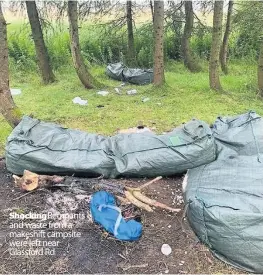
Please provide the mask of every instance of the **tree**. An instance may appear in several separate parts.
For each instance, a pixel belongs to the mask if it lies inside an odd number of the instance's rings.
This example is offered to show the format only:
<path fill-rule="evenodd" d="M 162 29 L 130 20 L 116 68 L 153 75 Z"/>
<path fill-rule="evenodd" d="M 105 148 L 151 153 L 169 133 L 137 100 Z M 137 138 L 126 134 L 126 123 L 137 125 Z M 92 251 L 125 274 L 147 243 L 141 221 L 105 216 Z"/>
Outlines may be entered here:
<path fill-rule="evenodd" d="M 39 69 L 42 77 L 43 83 L 46 84 L 51 83 L 55 81 L 55 77 L 52 71 L 51 65 L 50 65 L 48 52 L 44 41 L 43 34 L 41 26 L 37 9 L 36 2 L 34 1 L 26 1 L 26 4 L 27 12 L 31 28 L 33 40 L 35 45 L 36 54 L 38 62 Z"/>
<path fill-rule="evenodd" d="M 133 26 L 132 7 L 132 1 L 128 0 L 126 4 L 127 18 L 127 27 L 128 39 L 127 60 L 128 65 L 136 66 L 136 56 L 134 43 Z"/>
<path fill-rule="evenodd" d="M 164 50 L 163 46 L 164 40 L 164 3 L 162 0 L 160 1 L 155 0 L 154 3 L 154 20 L 153 24 L 154 32 L 154 76 L 153 81 L 154 85 L 161 85 L 165 82 L 164 71 Z"/>
<path fill-rule="evenodd" d="M 73 62 L 74 67 L 79 78 L 85 88 L 90 89 L 94 88 L 98 84 L 88 71 L 85 65 L 84 60 L 81 54 L 80 44 L 79 42 L 78 21 L 78 5 L 77 1 L 68 1 L 68 17 L 69 23 L 70 41 L 70 45 Z"/>
<path fill-rule="evenodd" d="M 262 37 L 260 52 L 258 66 L 258 85 L 260 93 L 260 94 L 263 98 L 263 39 Z"/>
<path fill-rule="evenodd" d="M 213 26 L 212 37 L 212 41 L 210 57 L 209 68 L 209 72 L 210 88 L 216 90 L 222 90 L 222 87 L 220 82 L 219 73 L 219 62 L 220 48 L 222 36 L 222 29 L 223 13 L 223 9 L 224 1 L 215 1 L 214 5 Z"/>
<path fill-rule="evenodd" d="M 193 8 L 192 1 L 184 1 L 185 13 L 185 22 L 184 31 L 182 39 L 182 51 L 184 63 L 186 67 L 187 68 L 192 72 L 197 72 L 201 70 L 201 66 L 199 65 L 198 64 L 190 48 L 190 41 L 193 29 L 194 19 Z"/>
<path fill-rule="evenodd" d="M 19 110 L 16 106 L 11 95 L 9 85 L 9 79 L 8 56 L 7 33 L 6 22 L 2 10 L 1 1 L 0 3 L 0 65 L 1 63 L 0 70 L 0 111 L 11 127 L 15 127 L 19 123 L 21 118 L 21 114 Z"/>
<path fill-rule="evenodd" d="M 231 21 L 232 17 L 233 9 L 234 2 L 230 0 L 228 5 L 228 9 L 226 25 L 223 41 L 220 52 L 220 60 L 222 71 L 226 74 L 228 74 L 227 60 L 228 48 L 229 37 L 231 32 Z"/>

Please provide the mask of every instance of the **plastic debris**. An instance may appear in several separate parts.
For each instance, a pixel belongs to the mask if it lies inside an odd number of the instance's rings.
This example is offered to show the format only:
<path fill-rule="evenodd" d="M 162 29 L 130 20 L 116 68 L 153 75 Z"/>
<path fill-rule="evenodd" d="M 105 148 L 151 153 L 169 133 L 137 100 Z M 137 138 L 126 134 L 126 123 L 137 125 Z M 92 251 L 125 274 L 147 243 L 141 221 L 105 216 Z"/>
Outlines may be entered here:
<path fill-rule="evenodd" d="M 132 95 L 137 94 L 137 90 L 135 89 L 131 90 L 129 90 L 127 91 L 127 95 Z"/>
<path fill-rule="evenodd" d="M 117 94 L 121 94 L 121 90 L 120 92 L 119 88 L 118 89 L 117 87 L 113 89 L 115 90 Z"/>
<path fill-rule="evenodd" d="M 88 103 L 88 101 L 86 100 L 84 100 L 79 97 L 75 97 L 72 101 L 74 104 L 85 105 L 89 104 Z"/>
<path fill-rule="evenodd" d="M 106 96 L 110 93 L 107 91 L 98 91 L 97 94 L 99 95 Z"/>
<path fill-rule="evenodd" d="M 142 102 L 146 102 L 151 100 L 150 99 L 149 97 L 144 97 L 143 99 L 142 97 Z"/>
<path fill-rule="evenodd" d="M 10 91 L 12 96 L 15 95 L 20 95 L 22 93 L 21 89 L 12 89 L 11 87 Z"/>
<path fill-rule="evenodd" d="M 167 244 L 163 244 L 161 248 L 162 255 L 163 254 L 167 256 L 170 255 L 172 251 L 171 247 Z"/>

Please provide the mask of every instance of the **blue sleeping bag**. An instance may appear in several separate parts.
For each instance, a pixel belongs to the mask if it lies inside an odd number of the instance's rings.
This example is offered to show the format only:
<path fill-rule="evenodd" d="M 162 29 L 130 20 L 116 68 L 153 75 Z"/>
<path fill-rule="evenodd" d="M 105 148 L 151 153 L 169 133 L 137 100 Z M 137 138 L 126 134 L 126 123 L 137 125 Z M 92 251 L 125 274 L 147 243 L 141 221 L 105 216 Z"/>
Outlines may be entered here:
<path fill-rule="evenodd" d="M 90 204 L 91 213 L 94 221 L 104 227 L 104 229 L 114 235 L 117 239 L 125 241 L 131 241 L 138 240 L 142 233 L 142 224 L 134 220 L 125 221 L 121 214 L 121 210 L 116 206 L 115 199 L 111 194 L 105 191 L 100 191 L 93 194 Z"/>

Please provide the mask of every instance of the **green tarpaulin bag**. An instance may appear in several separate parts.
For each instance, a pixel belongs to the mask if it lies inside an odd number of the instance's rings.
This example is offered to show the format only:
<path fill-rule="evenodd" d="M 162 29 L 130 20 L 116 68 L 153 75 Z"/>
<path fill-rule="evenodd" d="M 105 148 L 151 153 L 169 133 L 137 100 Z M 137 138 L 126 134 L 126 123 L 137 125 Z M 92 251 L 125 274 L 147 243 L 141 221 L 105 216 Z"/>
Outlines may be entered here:
<path fill-rule="evenodd" d="M 214 162 L 189 170 L 184 181 L 184 198 L 187 205 L 187 215 L 189 222 L 199 239 L 206 244 L 217 257 L 226 262 L 250 272 L 263 273 L 263 121 L 255 112 L 250 112 L 240 116 L 232 117 L 218 118 L 213 127 L 214 136 L 217 144 L 217 158 Z"/>
<path fill-rule="evenodd" d="M 151 69 L 130 68 L 128 68 L 121 63 L 115 63 L 113 64 L 109 64 L 106 69 L 106 74 L 110 77 L 116 80 L 127 82 L 137 85 L 143 85 L 147 84 L 152 83 L 153 79 L 153 70 Z"/>
<path fill-rule="evenodd" d="M 111 137 L 105 137 L 76 130 L 67 129 L 55 124 L 44 122 L 25 116 L 20 123 L 13 131 L 8 139 L 6 147 L 6 164 L 9 171 L 15 174 L 22 174 L 25 169 L 38 173 L 47 174 L 70 175 L 74 174 L 88 176 L 95 176 L 102 175 L 106 178 L 114 178 L 121 176 L 152 177 L 158 175 L 167 176 L 186 171 L 188 169 L 213 161 L 215 158 L 215 145 L 211 130 L 207 124 L 201 121 L 195 120 L 189 122 L 177 128 L 172 132 L 168 134 L 160 136 L 148 133 L 134 134 L 121 134 Z"/>
<path fill-rule="evenodd" d="M 105 177 L 109 177 L 112 169 L 115 167 L 114 161 L 108 151 L 109 145 L 108 138 L 98 135 L 90 134 L 77 130 L 71 130 L 60 126 L 56 124 L 43 122 L 39 120 L 24 116 L 20 124 L 16 127 L 8 138 L 6 148 L 6 161 L 7 169 L 13 173 L 20 175 L 26 169 L 36 173 L 45 174 L 74 175 L 73 174 L 93 176 L 97 176 L 105 174 Z"/>
<path fill-rule="evenodd" d="M 208 163 L 214 160 L 216 156 L 216 149 L 211 130 L 207 124 L 198 120 L 193 120 L 176 128 L 170 133 L 158 136 L 150 133 L 138 134 L 128 134 L 118 135 L 111 138 L 111 147 L 115 157 L 116 173 L 118 175 L 123 175 L 133 177 L 137 175 L 148 177 L 163 175 L 167 176 L 185 172 L 187 169 L 199 166 L 205 163 Z"/>

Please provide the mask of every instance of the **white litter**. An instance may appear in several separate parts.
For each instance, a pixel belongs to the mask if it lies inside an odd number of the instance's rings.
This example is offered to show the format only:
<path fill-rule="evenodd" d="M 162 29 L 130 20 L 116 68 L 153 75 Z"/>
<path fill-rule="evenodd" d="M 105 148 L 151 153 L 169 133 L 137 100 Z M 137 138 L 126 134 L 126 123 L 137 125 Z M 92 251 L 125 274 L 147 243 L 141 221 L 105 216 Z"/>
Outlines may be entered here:
<path fill-rule="evenodd" d="M 120 90 L 118 89 L 120 88 L 115 87 L 117 88 L 114 88 L 117 94 L 121 94 Z"/>
<path fill-rule="evenodd" d="M 129 90 L 127 91 L 127 95 L 132 95 L 137 94 L 137 90 L 135 89 L 131 90 Z"/>
<path fill-rule="evenodd" d="M 86 100 L 84 100 L 79 97 L 75 97 L 72 101 L 74 104 L 85 105 L 89 104 L 88 103 L 88 101 Z"/>
<path fill-rule="evenodd" d="M 151 100 L 150 99 L 149 97 L 144 97 L 143 99 L 142 97 L 142 102 L 146 102 Z"/>
<path fill-rule="evenodd" d="M 163 254 L 167 256 L 170 255 L 172 251 L 171 247 L 167 244 L 163 244 L 161 248 L 162 255 Z"/>
<path fill-rule="evenodd" d="M 107 91 L 98 91 L 97 94 L 99 95 L 106 96 L 110 93 Z"/>
<path fill-rule="evenodd" d="M 12 89 L 11 87 L 10 91 L 12 96 L 15 95 L 20 95 L 22 93 L 21 89 Z"/>

